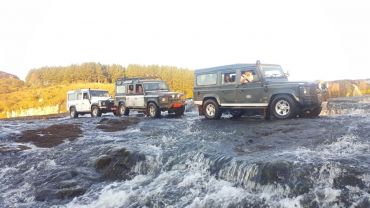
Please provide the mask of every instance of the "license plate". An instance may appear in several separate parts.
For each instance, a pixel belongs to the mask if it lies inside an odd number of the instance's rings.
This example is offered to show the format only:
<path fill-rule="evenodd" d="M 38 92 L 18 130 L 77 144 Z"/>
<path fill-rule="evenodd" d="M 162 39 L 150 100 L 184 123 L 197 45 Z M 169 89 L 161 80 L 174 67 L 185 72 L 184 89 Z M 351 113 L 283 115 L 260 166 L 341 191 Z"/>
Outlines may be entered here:
<path fill-rule="evenodd" d="M 171 106 L 174 108 L 179 108 L 183 106 L 181 103 L 175 103 Z"/>

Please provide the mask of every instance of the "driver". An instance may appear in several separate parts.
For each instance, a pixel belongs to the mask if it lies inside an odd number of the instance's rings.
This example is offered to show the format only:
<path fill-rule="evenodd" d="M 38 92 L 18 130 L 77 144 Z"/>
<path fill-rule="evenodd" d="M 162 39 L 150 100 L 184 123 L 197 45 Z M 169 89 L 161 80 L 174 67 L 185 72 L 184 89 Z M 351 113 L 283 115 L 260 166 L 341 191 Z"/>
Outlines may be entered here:
<path fill-rule="evenodd" d="M 251 71 L 247 71 L 243 73 L 240 80 L 240 83 L 243 84 L 251 82 L 253 82 L 254 78 L 252 73 Z"/>

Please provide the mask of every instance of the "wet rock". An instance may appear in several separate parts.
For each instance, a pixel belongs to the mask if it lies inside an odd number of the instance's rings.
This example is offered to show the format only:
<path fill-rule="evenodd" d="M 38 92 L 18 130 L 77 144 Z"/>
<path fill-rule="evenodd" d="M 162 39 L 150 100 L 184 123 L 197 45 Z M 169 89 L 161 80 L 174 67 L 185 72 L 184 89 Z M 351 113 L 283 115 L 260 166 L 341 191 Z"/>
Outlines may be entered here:
<path fill-rule="evenodd" d="M 37 146 L 38 147 L 48 148 L 56 146 L 63 143 L 66 140 L 72 141 L 81 136 L 82 132 L 82 131 L 78 125 L 68 124 L 57 124 L 48 127 L 34 130 L 28 130 L 24 131 L 20 137 L 16 139 L 16 141 L 22 143 L 26 143 L 30 142 Z"/>
<path fill-rule="evenodd" d="M 74 170 L 55 170 L 50 173 L 46 173 L 40 176 L 34 181 L 33 185 L 35 188 L 35 200 L 40 201 L 46 201 L 50 202 L 55 201 L 68 201 L 78 196 L 83 195 L 86 191 L 96 180 L 97 176 L 93 177 L 90 173 L 86 173 L 82 171 L 78 171 L 73 169 Z"/>
<path fill-rule="evenodd" d="M 135 152 L 131 152 L 123 148 L 121 149 L 114 149 L 110 151 L 105 155 L 100 156 L 95 162 L 95 167 L 102 175 L 103 179 L 114 180 L 126 180 L 131 178 L 136 175 L 132 170 L 135 165 L 139 162 L 145 160 L 145 156 L 141 154 Z"/>
<path fill-rule="evenodd" d="M 359 188 L 363 189 L 365 186 L 362 180 L 357 176 L 356 172 L 344 172 L 339 176 L 335 178 L 334 177 L 333 184 L 334 188 L 340 189 L 344 189 L 347 186 L 359 187 Z"/>
<path fill-rule="evenodd" d="M 30 149 L 29 147 L 22 145 L 16 145 L 12 146 L 0 145 L 0 154 L 8 154 L 15 153 Z"/>
<path fill-rule="evenodd" d="M 43 189 L 39 191 L 36 191 L 35 195 L 35 199 L 38 201 L 44 201 L 63 200 L 72 199 L 75 197 L 82 195 L 86 192 L 86 189 L 83 188 L 79 186 L 74 187 L 59 189 Z"/>
<path fill-rule="evenodd" d="M 97 128 L 102 130 L 106 132 L 112 132 L 121 131 L 126 129 L 130 126 L 139 123 L 140 120 L 138 118 L 134 117 L 129 117 L 129 118 L 122 119 L 124 118 L 116 119 L 112 119 L 104 118 L 100 120 L 97 126 Z"/>

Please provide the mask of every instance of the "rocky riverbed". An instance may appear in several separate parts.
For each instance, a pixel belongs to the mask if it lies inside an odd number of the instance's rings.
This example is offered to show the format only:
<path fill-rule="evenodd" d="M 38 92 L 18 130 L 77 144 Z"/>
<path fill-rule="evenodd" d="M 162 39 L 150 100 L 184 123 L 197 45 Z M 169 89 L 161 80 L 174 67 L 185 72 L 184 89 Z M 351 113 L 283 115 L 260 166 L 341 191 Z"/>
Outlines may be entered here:
<path fill-rule="evenodd" d="M 72 119 L 66 117 L 41 120 L 0 120 L 0 207 L 198 207 L 370 207 L 370 99 L 366 97 L 333 100 L 328 103 L 326 113 L 315 119 L 300 119 L 269 121 L 251 117 L 233 119 L 227 116 L 217 121 L 210 121 L 198 116 L 196 112 L 188 112 L 181 118 L 165 115 L 158 119 L 150 119 L 137 115 L 119 118 L 108 115 L 97 119 L 87 117 Z"/>

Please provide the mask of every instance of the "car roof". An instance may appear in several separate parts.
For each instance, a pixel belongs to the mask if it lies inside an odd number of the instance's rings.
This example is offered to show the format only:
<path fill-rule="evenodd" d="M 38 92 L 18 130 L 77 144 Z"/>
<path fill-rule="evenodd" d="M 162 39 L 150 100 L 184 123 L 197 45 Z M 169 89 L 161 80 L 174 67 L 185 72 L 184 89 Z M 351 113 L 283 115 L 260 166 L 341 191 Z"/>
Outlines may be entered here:
<path fill-rule="evenodd" d="M 233 64 L 229 65 L 219 66 L 213 67 L 198 69 L 196 69 L 195 72 L 196 74 L 201 73 L 213 72 L 217 71 L 221 71 L 234 69 L 247 68 L 252 67 L 256 67 L 256 64 Z M 261 64 L 261 66 L 278 66 L 280 65 L 274 64 Z"/>
<path fill-rule="evenodd" d="M 75 90 L 71 90 L 66 93 L 72 93 L 84 91 L 90 91 L 88 90 L 93 91 L 101 91 L 108 92 L 108 90 L 100 89 L 79 89 Z"/>

